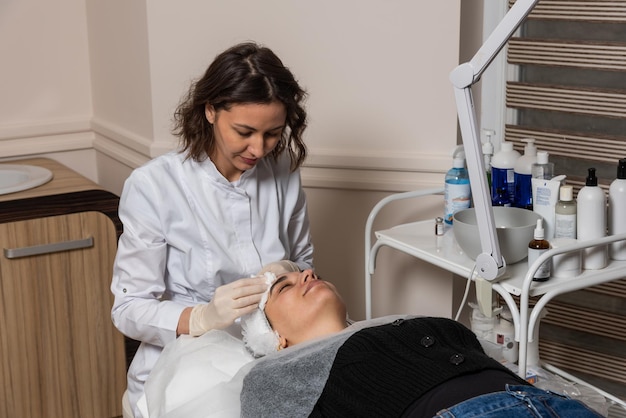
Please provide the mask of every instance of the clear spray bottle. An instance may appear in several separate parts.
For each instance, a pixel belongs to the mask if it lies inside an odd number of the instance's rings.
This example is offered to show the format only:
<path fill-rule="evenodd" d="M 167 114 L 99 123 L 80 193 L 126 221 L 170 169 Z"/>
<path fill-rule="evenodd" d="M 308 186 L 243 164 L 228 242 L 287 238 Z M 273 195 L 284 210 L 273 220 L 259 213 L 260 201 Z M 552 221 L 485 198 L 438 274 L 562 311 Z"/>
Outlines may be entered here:
<path fill-rule="evenodd" d="M 576 239 L 577 215 L 577 207 L 576 203 L 573 199 L 573 187 L 570 185 L 565 185 L 560 187 L 560 197 L 555 208 L 555 229 L 554 238 L 569 238 Z"/>

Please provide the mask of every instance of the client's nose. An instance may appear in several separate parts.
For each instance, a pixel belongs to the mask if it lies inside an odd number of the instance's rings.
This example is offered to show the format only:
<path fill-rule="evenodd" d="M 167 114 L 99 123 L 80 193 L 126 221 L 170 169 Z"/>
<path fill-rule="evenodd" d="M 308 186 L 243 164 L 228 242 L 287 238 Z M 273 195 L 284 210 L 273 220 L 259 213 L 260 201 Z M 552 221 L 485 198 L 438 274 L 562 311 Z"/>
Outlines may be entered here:
<path fill-rule="evenodd" d="M 312 269 L 309 269 L 302 271 L 301 276 L 302 282 L 305 283 L 311 280 L 317 280 L 317 278 L 314 273 Z"/>

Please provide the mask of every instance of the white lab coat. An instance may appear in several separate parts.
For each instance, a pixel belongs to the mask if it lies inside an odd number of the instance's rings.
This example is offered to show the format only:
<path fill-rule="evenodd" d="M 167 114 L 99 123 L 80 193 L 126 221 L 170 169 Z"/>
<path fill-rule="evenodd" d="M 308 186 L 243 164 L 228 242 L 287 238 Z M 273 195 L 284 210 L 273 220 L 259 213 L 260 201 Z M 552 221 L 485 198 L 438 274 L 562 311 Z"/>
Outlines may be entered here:
<path fill-rule="evenodd" d="M 179 316 L 185 307 L 210 301 L 217 287 L 258 272 L 264 264 L 283 259 L 295 261 L 302 269 L 312 267 L 312 247 L 304 193 L 302 189 L 299 171 L 290 172 L 288 156 L 283 155 L 276 164 L 271 157 L 264 158 L 252 169 L 245 172 L 237 182 L 231 183 L 222 176 L 211 161 L 197 162 L 178 152 L 172 152 L 156 158 L 134 171 L 125 182 L 119 206 L 119 216 L 124 226 L 115 261 L 111 290 L 115 298 L 112 313 L 113 324 L 126 336 L 143 342 L 130 367 L 128 375 L 129 400 L 134 408 L 143 390 L 143 384 L 165 344 L 175 339 Z"/>

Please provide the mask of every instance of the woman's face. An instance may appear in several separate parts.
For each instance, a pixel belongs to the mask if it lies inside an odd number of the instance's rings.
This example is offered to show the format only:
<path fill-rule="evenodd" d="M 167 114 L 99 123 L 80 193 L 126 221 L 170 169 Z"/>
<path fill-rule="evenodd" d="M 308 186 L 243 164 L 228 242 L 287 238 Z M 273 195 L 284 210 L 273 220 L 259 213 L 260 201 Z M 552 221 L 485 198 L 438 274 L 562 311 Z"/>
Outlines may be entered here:
<path fill-rule="evenodd" d="M 318 278 L 311 269 L 303 271 L 287 273 L 279 276 L 271 288 L 265 308 L 266 315 L 274 330 L 278 332 L 283 346 L 289 346 L 337 331 L 337 326 L 345 328 L 346 312 L 345 305 L 334 285 Z"/>
<path fill-rule="evenodd" d="M 213 125 L 215 138 L 215 145 L 210 157 L 213 162 L 222 175 L 229 181 L 237 181 L 243 172 L 254 167 L 259 160 L 264 157 L 274 149 L 281 138 L 286 122 L 286 113 L 285 106 L 279 102 L 274 102 L 267 104 L 241 104 L 233 105 L 229 110 L 223 109 L 217 111 L 208 103 L 205 108 L 205 114 L 208 121 Z"/>

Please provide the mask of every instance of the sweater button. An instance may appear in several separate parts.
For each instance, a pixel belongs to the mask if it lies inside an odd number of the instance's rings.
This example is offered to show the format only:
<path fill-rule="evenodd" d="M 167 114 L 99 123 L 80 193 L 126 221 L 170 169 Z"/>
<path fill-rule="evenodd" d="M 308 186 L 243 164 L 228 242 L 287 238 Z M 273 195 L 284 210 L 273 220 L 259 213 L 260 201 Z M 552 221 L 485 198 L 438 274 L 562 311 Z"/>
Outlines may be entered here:
<path fill-rule="evenodd" d="M 435 341 L 434 337 L 430 336 L 426 336 L 422 338 L 420 342 L 423 347 L 427 348 L 432 346 L 435 342 Z"/>
<path fill-rule="evenodd" d="M 397 319 L 392 322 L 393 327 L 394 326 L 398 326 L 401 325 L 404 321 L 404 319 Z"/>
<path fill-rule="evenodd" d="M 464 356 L 461 354 L 458 353 L 453 355 L 450 358 L 450 363 L 454 364 L 455 365 L 459 365 L 465 361 Z"/>

